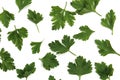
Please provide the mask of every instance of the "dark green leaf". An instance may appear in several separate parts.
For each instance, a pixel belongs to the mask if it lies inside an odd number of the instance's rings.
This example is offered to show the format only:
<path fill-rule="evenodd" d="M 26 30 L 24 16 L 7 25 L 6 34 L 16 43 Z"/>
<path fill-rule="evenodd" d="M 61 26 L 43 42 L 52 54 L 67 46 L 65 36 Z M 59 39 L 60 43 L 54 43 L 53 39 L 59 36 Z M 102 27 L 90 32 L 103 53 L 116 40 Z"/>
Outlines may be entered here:
<path fill-rule="evenodd" d="M 0 20 L 5 27 L 8 28 L 9 24 L 11 20 L 14 20 L 14 14 L 10 13 L 6 10 L 3 9 L 3 11 L 0 15 Z"/>
<path fill-rule="evenodd" d="M 19 10 L 19 12 L 25 7 L 33 2 L 31 1 L 33 0 L 16 0 L 16 5 L 18 6 Z"/>
<path fill-rule="evenodd" d="M 82 39 L 84 41 L 88 40 L 90 36 L 94 31 L 92 30 L 87 26 L 82 26 L 79 28 L 82 32 L 74 35 L 73 37 L 76 39 Z"/>
<path fill-rule="evenodd" d="M 18 75 L 16 75 L 20 78 L 27 78 L 32 74 L 35 72 L 36 68 L 35 67 L 35 63 L 33 62 L 30 64 L 26 64 L 24 68 L 25 69 L 16 69 L 16 71 Z"/>
<path fill-rule="evenodd" d="M 101 16 L 100 14 L 96 12 L 96 8 L 100 0 L 72 0 L 71 5 L 74 9 L 75 8 L 77 13 L 81 15 L 91 12 L 94 12 Z"/>
<path fill-rule="evenodd" d="M 99 49 L 99 53 L 103 56 L 105 56 L 109 54 L 115 54 L 119 55 L 112 47 L 109 40 L 100 40 L 102 41 L 98 40 L 95 40 L 95 42 L 97 46 Z"/>
<path fill-rule="evenodd" d="M 36 24 L 38 24 L 42 19 L 43 21 L 43 18 L 41 14 L 36 12 L 37 11 L 28 10 L 28 15 L 27 15 L 29 20 Z"/>
<path fill-rule="evenodd" d="M 43 20 L 43 18 L 41 14 L 36 12 L 37 11 L 28 10 L 28 15 L 27 15 L 29 20 L 33 22 L 35 25 L 36 23 L 36 26 L 38 30 L 39 33 L 39 29 L 37 25 L 39 22 Z"/>
<path fill-rule="evenodd" d="M 55 76 L 51 76 L 50 74 L 49 79 L 50 80 L 57 80 L 53 77 Z"/>
<path fill-rule="evenodd" d="M 111 29 L 113 34 L 113 29 L 116 18 L 115 13 L 113 10 L 109 10 L 111 11 L 107 13 L 105 18 L 102 18 L 101 20 L 101 24 L 105 27 L 110 29 L 110 31 Z"/>
<path fill-rule="evenodd" d="M 100 77 L 102 80 L 106 80 L 111 78 L 109 77 L 113 75 L 113 73 L 114 70 L 111 63 L 108 67 L 104 62 L 101 63 L 95 63 L 95 66 L 96 72 Z"/>
<path fill-rule="evenodd" d="M 59 42 L 61 41 L 56 40 L 53 42 L 49 43 L 49 45 L 50 49 L 58 54 L 60 54 L 68 52 L 68 51 L 71 52 L 70 49 L 71 46 L 75 43 L 74 40 L 75 39 L 70 39 L 70 36 L 64 35 L 63 40 L 62 38 L 62 43 Z M 75 54 L 74 53 L 74 55 L 75 55 Z"/>
<path fill-rule="evenodd" d="M 42 62 L 43 63 L 43 67 L 48 70 L 49 70 L 58 66 L 59 64 L 57 60 L 55 55 L 51 53 L 47 53 L 42 59 L 40 59 Z"/>
<path fill-rule="evenodd" d="M 32 52 L 33 54 L 41 52 L 40 51 L 40 47 L 42 43 L 43 42 L 31 42 L 31 44 L 30 44 L 32 47 Z"/>
<path fill-rule="evenodd" d="M 73 26 L 75 18 L 74 15 L 76 14 L 74 13 L 61 8 L 58 6 L 52 6 L 52 11 L 50 12 L 50 16 L 52 16 L 52 22 L 53 20 L 52 26 L 52 30 L 59 30 L 61 27 L 63 29 L 65 25 L 66 21 L 70 26 Z"/>
<path fill-rule="evenodd" d="M 22 26 L 22 28 L 14 30 L 15 31 L 8 32 L 8 40 L 13 42 L 13 45 L 14 43 L 16 47 L 20 50 L 21 50 L 23 43 L 23 38 L 26 38 L 28 35 L 28 33 L 25 27 L 24 29 Z"/>
<path fill-rule="evenodd" d="M 68 65 L 68 69 L 69 67 L 68 71 L 70 74 L 79 76 L 79 78 L 84 75 L 87 74 L 91 73 L 92 71 L 92 66 L 90 61 L 86 61 L 86 59 L 85 59 L 81 56 L 80 56 L 75 59 L 75 63 L 70 62 Z"/>
<path fill-rule="evenodd" d="M 3 47 L 0 51 L 0 60 L 3 62 L 0 62 L 0 67 L 3 71 L 7 72 L 6 71 L 15 69 L 15 66 L 13 62 L 15 61 L 13 60 L 15 59 L 11 58 L 10 54 L 6 51 L 5 51 Z"/>

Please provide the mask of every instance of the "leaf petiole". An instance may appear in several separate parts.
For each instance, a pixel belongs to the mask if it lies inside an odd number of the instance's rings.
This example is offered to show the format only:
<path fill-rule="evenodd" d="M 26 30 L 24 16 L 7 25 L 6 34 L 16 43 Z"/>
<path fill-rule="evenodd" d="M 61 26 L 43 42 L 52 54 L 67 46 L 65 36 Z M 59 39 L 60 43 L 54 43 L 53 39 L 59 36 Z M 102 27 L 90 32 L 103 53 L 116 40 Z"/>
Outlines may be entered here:
<path fill-rule="evenodd" d="M 72 55 L 77 56 L 76 54 L 69 50 L 69 51 Z"/>
<path fill-rule="evenodd" d="M 96 11 L 94 11 L 97 15 L 102 16 L 101 14 L 100 14 Z"/>
<path fill-rule="evenodd" d="M 40 32 L 37 24 L 36 25 L 38 32 Z"/>
<path fill-rule="evenodd" d="M 79 76 L 79 80 L 81 80 L 81 76 Z"/>
<path fill-rule="evenodd" d="M 119 56 L 120 56 L 120 54 L 116 52 L 115 54 Z"/>
<path fill-rule="evenodd" d="M 5 10 L 2 6 L 3 12 Z"/>
<path fill-rule="evenodd" d="M 112 36 L 113 34 L 113 28 L 112 30 Z"/>
<path fill-rule="evenodd" d="M 66 1 L 65 6 L 62 12 L 60 12 L 64 14 L 65 11 L 67 6 L 67 2 Z"/>
<path fill-rule="evenodd" d="M 108 80 L 110 80 L 110 77 L 108 77 Z"/>
<path fill-rule="evenodd" d="M 15 30 L 17 30 L 16 26 L 14 25 Z"/>

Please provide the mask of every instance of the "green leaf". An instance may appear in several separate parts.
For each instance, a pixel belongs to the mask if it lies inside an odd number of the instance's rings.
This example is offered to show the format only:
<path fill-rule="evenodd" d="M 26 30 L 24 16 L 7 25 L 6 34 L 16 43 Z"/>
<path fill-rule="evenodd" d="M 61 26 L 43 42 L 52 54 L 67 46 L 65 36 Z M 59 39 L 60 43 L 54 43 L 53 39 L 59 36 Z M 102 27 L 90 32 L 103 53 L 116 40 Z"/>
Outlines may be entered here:
<path fill-rule="evenodd" d="M 17 75 L 18 73 L 17 77 L 20 78 L 26 78 L 26 80 L 27 80 L 28 77 L 36 71 L 35 64 L 33 61 L 31 64 L 26 64 L 24 68 L 25 69 L 16 69 Z"/>
<path fill-rule="evenodd" d="M 70 47 L 76 42 L 74 42 L 74 39 L 70 39 L 70 36 L 64 35 L 63 39 L 62 40 L 61 42 L 57 40 L 54 41 L 54 42 L 49 43 L 49 46 L 51 50 L 57 53 L 57 54 L 62 54 L 68 52 L 72 53 L 74 56 L 75 54 L 70 51 Z M 61 43 L 62 42 L 62 43 Z"/>
<path fill-rule="evenodd" d="M 86 59 L 85 59 L 81 56 L 80 56 L 75 59 L 75 63 L 69 62 L 68 67 L 69 69 L 68 70 L 69 74 L 76 75 L 80 78 L 78 79 L 80 80 L 81 76 L 86 75 L 84 74 L 88 74 L 92 72 L 92 65 L 90 61 L 86 61 Z"/>
<path fill-rule="evenodd" d="M 100 79 L 105 80 L 109 79 L 110 80 L 110 76 L 114 75 L 113 74 L 114 69 L 113 68 L 111 63 L 108 67 L 104 62 L 100 63 L 95 63 L 95 66 L 96 72 L 100 77 Z"/>
<path fill-rule="evenodd" d="M 23 39 L 27 37 L 28 35 L 27 29 L 23 27 L 19 29 L 17 29 L 13 31 L 8 32 L 8 40 L 13 42 L 13 43 L 20 51 L 22 49 L 23 41 Z"/>
<path fill-rule="evenodd" d="M 73 26 L 75 18 L 74 16 L 75 14 L 76 13 L 65 10 L 67 4 L 66 4 L 64 9 L 63 9 L 58 6 L 52 6 L 52 11 L 50 12 L 50 16 L 52 16 L 52 20 L 50 21 L 54 22 L 52 24 L 52 30 L 59 30 L 61 27 L 63 29 L 65 26 L 66 21 L 70 26 Z"/>
<path fill-rule="evenodd" d="M 109 10 L 111 11 L 107 13 L 105 18 L 102 18 L 101 20 L 101 24 L 105 27 L 111 30 L 112 30 L 112 35 L 113 33 L 113 29 L 116 18 L 115 13 L 113 10 Z"/>
<path fill-rule="evenodd" d="M 32 47 L 32 52 L 33 54 L 41 52 L 40 51 L 40 47 L 42 43 L 43 42 L 31 42 L 31 44 L 30 44 Z"/>
<path fill-rule="evenodd" d="M 29 20 L 33 22 L 35 25 L 36 23 L 36 26 L 38 30 L 39 33 L 39 29 L 37 25 L 39 22 L 43 20 L 43 18 L 41 14 L 36 12 L 37 11 L 28 10 L 28 15 L 27 15 Z"/>
<path fill-rule="evenodd" d="M 74 18 L 75 13 L 74 12 L 66 11 L 65 11 L 64 15 L 65 13 L 64 17 L 67 23 L 71 26 L 75 25 L 74 24 L 75 16 Z"/>
<path fill-rule="evenodd" d="M 120 56 L 120 54 L 117 53 L 112 47 L 109 40 L 100 40 L 102 41 L 98 40 L 95 40 L 95 42 L 97 46 L 99 49 L 99 53 L 103 56 L 105 56 L 109 54 L 116 54 Z"/>
<path fill-rule="evenodd" d="M 79 28 L 82 32 L 74 35 L 73 37 L 76 39 L 80 39 L 84 41 L 88 40 L 90 36 L 94 31 L 92 30 L 87 26 L 82 26 Z"/>
<path fill-rule="evenodd" d="M 100 0 L 72 0 L 71 5 L 72 7 L 76 9 L 76 12 L 80 15 L 86 14 L 87 13 L 94 12 L 100 16 L 101 16 L 96 10 L 96 8 Z"/>
<path fill-rule="evenodd" d="M 5 27 L 8 28 L 9 24 L 11 20 L 14 20 L 14 14 L 11 13 L 6 10 L 3 9 L 3 11 L 0 15 L 0 20 Z"/>
<path fill-rule="evenodd" d="M 3 62 L 0 62 L 0 69 L 1 69 L 6 72 L 6 71 L 15 69 L 15 66 L 13 62 L 15 61 L 13 60 L 15 59 L 11 58 L 10 53 L 9 53 L 6 51 L 5 50 L 3 47 L 0 51 L 0 60 Z"/>
<path fill-rule="evenodd" d="M 57 80 L 53 77 L 55 76 L 51 76 L 50 74 L 49 79 L 50 80 Z"/>
<path fill-rule="evenodd" d="M 31 1 L 33 0 L 16 0 L 16 5 L 18 6 L 19 10 L 19 12 L 25 7 L 33 2 Z"/>
<path fill-rule="evenodd" d="M 57 60 L 55 55 L 51 53 L 47 53 L 41 60 L 40 58 L 41 62 L 42 60 L 43 66 L 46 70 L 49 70 L 58 66 L 59 64 Z"/>

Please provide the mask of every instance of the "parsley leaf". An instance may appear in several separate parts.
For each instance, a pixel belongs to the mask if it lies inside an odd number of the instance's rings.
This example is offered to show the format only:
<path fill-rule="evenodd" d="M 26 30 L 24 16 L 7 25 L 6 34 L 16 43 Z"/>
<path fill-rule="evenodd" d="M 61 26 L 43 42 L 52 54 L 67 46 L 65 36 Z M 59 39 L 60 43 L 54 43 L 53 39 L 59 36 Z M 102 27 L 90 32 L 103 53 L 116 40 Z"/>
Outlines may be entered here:
<path fill-rule="evenodd" d="M 28 35 L 27 29 L 23 27 L 19 29 L 16 29 L 16 26 L 15 29 L 16 30 L 9 32 L 8 33 L 8 40 L 13 42 L 13 45 L 14 43 L 16 47 L 20 50 L 21 50 L 23 43 L 23 38 L 26 38 Z"/>
<path fill-rule="evenodd" d="M 88 40 L 90 36 L 94 31 L 92 30 L 87 26 L 82 26 L 79 28 L 82 32 L 74 35 L 73 37 L 76 39 L 82 39 L 84 41 Z"/>
<path fill-rule="evenodd" d="M 41 21 L 43 20 L 43 18 L 41 14 L 40 13 L 36 13 L 36 11 L 28 10 L 28 15 L 27 15 L 29 20 L 36 24 L 36 26 L 39 33 L 39 29 L 37 24 Z"/>
<path fill-rule="evenodd" d="M 41 52 L 40 51 L 40 47 L 42 43 L 43 42 L 31 42 L 31 44 L 30 44 L 32 47 L 32 52 L 33 54 Z"/>
<path fill-rule="evenodd" d="M 49 79 L 50 80 L 57 80 L 53 77 L 55 76 L 51 76 L 50 74 Z"/>
<path fill-rule="evenodd" d="M 55 55 L 51 53 L 47 53 L 41 60 L 40 58 L 41 62 L 42 60 L 43 66 L 46 70 L 49 70 L 58 66 L 59 64 L 57 60 Z"/>
<path fill-rule="evenodd" d="M 96 10 L 96 8 L 100 0 L 72 0 L 71 5 L 72 7 L 76 9 L 76 12 L 80 15 L 86 14 L 87 13 L 94 12 L 100 16 L 101 16 Z"/>
<path fill-rule="evenodd" d="M 74 40 L 75 39 L 70 39 L 70 36 L 64 35 L 63 40 L 62 38 L 62 43 L 59 42 L 61 41 L 56 40 L 53 42 L 49 43 L 49 45 L 50 49 L 58 54 L 62 54 L 68 52 L 69 52 L 76 56 L 76 54 L 74 54 L 74 53 L 70 51 L 70 47 L 75 43 Z"/>
<path fill-rule="evenodd" d="M 97 46 L 99 49 L 99 53 L 103 56 L 105 56 L 109 54 L 116 54 L 120 56 L 120 54 L 117 53 L 112 47 L 109 40 L 100 40 L 102 41 L 98 40 L 95 40 L 95 42 Z"/>
<path fill-rule="evenodd" d="M 0 15 L 0 20 L 5 27 L 8 28 L 9 24 L 11 20 L 14 20 L 14 14 L 11 13 L 6 10 L 3 9 L 3 11 Z"/>
<path fill-rule="evenodd" d="M 52 6 L 52 11 L 50 12 L 50 16 L 52 16 L 52 20 L 50 21 L 53 21 L 52 26 L 52 30 L 59 30 L 61 27 L 63 29 L 65 25 L 66 21 L 70 26 L 73 26 L 75 18 L 74 16 L 75 14 L 76 13 L 65 10 L 66 8 L 67 2 L 64 9 L 63 9 L 58 6 Z"/>
<path fill-rule="evenodd" d="M 5 50 L 3 47 L 0 51 L 0 60 L 3 62 L 0 62 L 0 67 L 3 71 L 7 72 L 6 71 L 15 69 L 15 66 L 13 62 L 15 61 L 13 60 L 15 59 L 11 58 L 10 53 L 9 53 L 6 51 Z"/>
<path fill-rule="evenodd" d="M 25 7 L 33 2 L 31 1 L 33 0 L 16 0 L 16 5 L 18 6 L 19 10 L 19 12 Z"/>
<path fill-rule="evenodd" d="M 26 78 L 26 80 L 27 80 L 28 77 L 36 71 L 35 64 L 33 61 L 31 64 L 26 64 L 24 68 L 25 69 L 16 69 L 17 75 L 18 73 L 17 77 L 22 78 Z"/>
<path fill-rule="evenodd" d="M 81 76 L 83 76 L 84 75 L 92 72 L 92 65 L 90 61 L 86 61 L 86 59 L 85 59 L 81 56 L 80 56 L 75 59 L 75 63 L 69 62 L 68 67 L 69 69 L 68 70 L 69 74 L 76 75 L 80 78 L 78 79 L 80 80 Z"/>
<path fill-rule="evenodd" d="M 113 10 L 109 10 L 111 11 L 107 13 L 105 18 L 102 18 L 101 20 L 101 24 L 105 27 L 110 29 L 111 31 L 112 29 L 112 35 L 113 33 L 113 29 L 116 18 L 115 13 Z"/>
<path fill-rule="evenodd" d="M 57 80 L 53 77 L 55 76 L 50 75 L 49 78 L 49 80 Z M 60 78 L 59 80 L 61 80 Z"/>
<path fill-rule="evenodd" d="M 110 80 L 110 76 L 114 75 L 113 74 L 114 69 L 113 68 L 111 63 L 108 67 L 104 62 L 100 63 L 95 63 L 95 66 L 96 72 L 100 77 L 102 80 L 106 80 L 109 79 Z"/>

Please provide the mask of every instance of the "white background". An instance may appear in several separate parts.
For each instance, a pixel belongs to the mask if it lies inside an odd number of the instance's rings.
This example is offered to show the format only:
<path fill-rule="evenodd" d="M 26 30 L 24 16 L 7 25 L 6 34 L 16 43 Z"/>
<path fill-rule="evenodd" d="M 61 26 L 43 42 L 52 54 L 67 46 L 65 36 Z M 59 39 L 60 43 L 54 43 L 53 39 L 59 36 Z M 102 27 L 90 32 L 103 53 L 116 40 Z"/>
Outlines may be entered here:
<path fill-rule="evenodd" d="M 109 39 L 113 48 L 119 53 L 120 53 L 120 0 L 101 0 L 98 5 L 96 9 L 102 16 L 103 17 L 101 17 L 94 13 L 90 13 L 80 16 L 82 15 L 75 15 L 76 19 L 75 23 L 73 27 L 70 27 L 67 23 L 63 30 L 61 29 L 57 31 L 53 31 L 51 30 L 52 26 L 51 18 L 49 14 L 51 10 L 51 6 L 59 6 L 63 9 L 66 1 L 68 4 L 66 9 L 69 10 L 74 11 L 74 10 L 70 5 L 71 0 L 32 0 L 32 4 L 23 9 L 19 14 L 18 12 L 18 8 L 15 3 L 15 0 L 0 0 L 0 14 L 2 11 L 2 7 L 10 12 L 15 14 L 15 21 L 11 21 L 9 27 L 10 28 L 5 28 L 0 22 L 0 27 L 2 30 L 2 39 L 0 45 L 0 49 L 3 48 L 9 52 L 14 59 L 16 61 L 14 61 L 16 68 L 21 69 L 23 69 L 26 64 L 30 64 L 31 62 L 35 62 L 36 69 L 35 73 L 31 75 L 28 79 L 29 80 L 48 80 L 49 75 L 51 75 L 55 76 L 56 80 L 60 79 L 65 80 L 78 80 L 78 77 L 74 75 L 70 75 L 67 71 L 67 67 L 69 62 L 73 62 L 76 57 L 70 54 L 71 53 L 66 53 L 61 55 L 57 55 L 57 59 L 58 59 L 60 65 L 50 71 L 45 70 L 42 65 L 41 61 L 38 59 L 43 57 L 48 52 L 52 52 L 49 48 L 48 43 L 55 40 L 60 40 L 62 39 L 64 35 L 68 35 L 72 37 L 75 34 L 79 32 L 79 27 L 83 25 L 88 25 L 91 29 L 95 31 L 90 37 L 91 38 L 87 41 L 75 40 L 75 44 L 71 47 L 71 51 L 75 53 L 79 56 L 80 55 L 87 59 L 87 60 L 91 60 L 91 61 L 93 65 L 93 69 L 92 73 L 82 76 L 82 80 L 100 80 L 99 76 L 95 73 L 94 64 L 96 62 L 101 62 L 103 61 L 108 64 L 112 64 L 114 69 L 114 72 L 112 78 L 111 76 L 111 80 L 119 80 L 120 78 L 120 56 L 115 55 L 111 54 L 104 57 L 102 56 L 98 53 L 98 49 L 94 41 L 94 40 L 98 39 L 100 40 Z M 27 28 L 29 37 L 25 39 L 24 38 L 22 50 L 20 51 L 16 48 L 12 42 L 7 40 L 7 33 L 14 30 L 14 24 L 18 28 L 24 27 Z M 114 27 L 114 34 L 112 35 L 110 30 L 101 26 L 100 21 L 101 23 L 101 18 L 104 18 L 106 14 L 111 10 L 109 9 L 113 9 L 116 15 L 116 21 Z M 40 33 L 37 32 L 37 29 L 35 25 L 30 21 L 27 18 L 28 9 L 35 10 L 40 13 L 43 14 L 44 19 L 38 24 L 40 31 Z M 4 73 L 1 69 L 0 72 L 0 80 L 26 80 L 17 78 L 16 70 L 5 72 Z M 43 41 L 42 45 L 41 46 L 41 50 L 39 54 L 32 54 L 31 47 L 30 45 L 31 41 Z"/>

